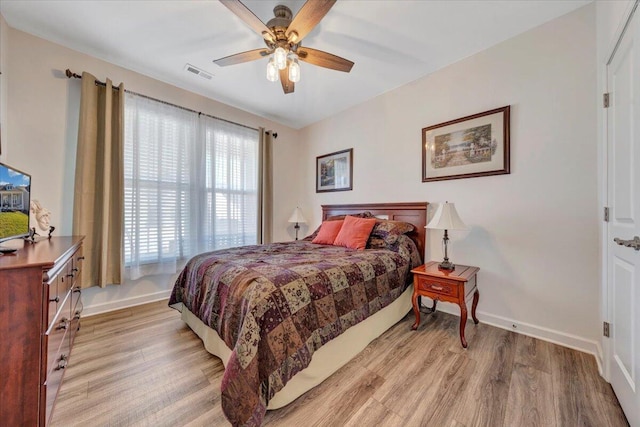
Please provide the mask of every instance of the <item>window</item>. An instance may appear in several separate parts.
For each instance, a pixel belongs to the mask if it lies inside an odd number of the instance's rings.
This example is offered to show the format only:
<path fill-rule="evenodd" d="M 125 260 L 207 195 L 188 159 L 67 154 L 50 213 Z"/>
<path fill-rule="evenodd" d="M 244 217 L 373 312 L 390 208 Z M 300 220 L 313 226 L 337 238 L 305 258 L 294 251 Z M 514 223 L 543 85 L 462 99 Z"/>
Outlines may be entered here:
<path fill-rule="evenodd" d="M 148 274 L 176 272 L 177 262 L 199 253 L 222 248 L 257 243 L 259 131 L 243 126 L 204 116 L 127 92 L 125 100 L 125 133 L 124 156 L 125 193 L 124 214 L 124 258 L 132 279 Z"/>

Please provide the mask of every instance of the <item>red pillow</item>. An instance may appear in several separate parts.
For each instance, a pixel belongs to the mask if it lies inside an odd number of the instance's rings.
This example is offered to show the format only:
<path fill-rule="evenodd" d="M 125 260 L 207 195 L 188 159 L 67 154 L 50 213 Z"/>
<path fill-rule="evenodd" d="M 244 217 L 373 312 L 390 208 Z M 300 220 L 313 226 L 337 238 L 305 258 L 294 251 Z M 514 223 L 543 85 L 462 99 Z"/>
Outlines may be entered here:
<path fill-rule="evenodd" d="M 376 218 L 357 218 L 350 216 L 346 216 L 343 225 L 335 239 L 336 240 L 332 243 L 337 246 L 343 246 L 354 249 L 361 250 L 365 249 L 367 241 L 372 230 L 376 223 Z"/>
<path fill-rule="evenodd" d="M 340 220 L 336 221 L 325 221 L 322 223 L 319 231 L 315 238 L 313 238 L 312 243 L 321 244 L 333 245 L 336 238 L 343 225 L 344 220 Z"/>

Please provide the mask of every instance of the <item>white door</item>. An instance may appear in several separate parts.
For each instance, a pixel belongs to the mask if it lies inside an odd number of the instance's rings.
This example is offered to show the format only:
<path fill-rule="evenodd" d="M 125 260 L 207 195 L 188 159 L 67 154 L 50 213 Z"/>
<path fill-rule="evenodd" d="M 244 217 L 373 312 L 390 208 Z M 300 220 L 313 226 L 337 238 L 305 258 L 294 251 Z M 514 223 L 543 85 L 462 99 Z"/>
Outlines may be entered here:
<path fill-rule="evenodd" d="M 640 23 L 640 12 L 635 11 L 607 68 L 607 81 L 610 103 L 607 113 L 608 175 L 608 194 L 611 211 L 608 229 L 608 317 L 611 325 L 608 364 L 610 381 L 631 426 L 640 426 L 640 249 L 640 219 Z"/>

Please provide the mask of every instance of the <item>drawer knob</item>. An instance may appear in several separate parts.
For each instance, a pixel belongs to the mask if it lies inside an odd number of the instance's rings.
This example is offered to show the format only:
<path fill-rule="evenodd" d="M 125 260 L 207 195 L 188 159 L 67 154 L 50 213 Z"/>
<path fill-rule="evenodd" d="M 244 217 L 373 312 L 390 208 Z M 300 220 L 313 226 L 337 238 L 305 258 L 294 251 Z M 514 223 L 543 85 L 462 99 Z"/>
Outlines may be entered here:
<path fill-rule="evenodd" d="M 54 302 L 58 303 L 60 301 L 59 296 L 54 297 L 56 298 L 49 299 L 50 302 Z"/>
<path fill-rule="evenodd" d="M 62 318 L 59 325 L 56 328 L 56 330 L 60 330 L 64 329 L 65 330 L 68 328 L 69 324 L 69 320 L 65 318 Z"/>
<path fill-rule="evenodd" d="M 56 366 L 55 370 L 61 370 L 66 368 L 68 363 L 68 357 L 64 354 L 62 354 L 59 359 L 57 367 Z"/>

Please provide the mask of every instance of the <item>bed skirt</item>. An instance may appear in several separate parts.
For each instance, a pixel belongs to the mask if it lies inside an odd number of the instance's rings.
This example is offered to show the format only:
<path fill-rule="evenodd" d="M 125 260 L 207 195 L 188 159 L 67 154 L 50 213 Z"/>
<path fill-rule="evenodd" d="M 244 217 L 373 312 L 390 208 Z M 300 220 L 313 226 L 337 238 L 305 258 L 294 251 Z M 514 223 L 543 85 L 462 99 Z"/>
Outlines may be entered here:
<path fill-rule="evenodd" d="M 365 348 L 368 344 L 402 319 L 412 307 L 411 300 L 413 286 L 409 286 L 395 301 L 363 321 L 348 329 L 342 334 L 324 345 L 313 354 L 311 362 L 308 367 L 296 374 L 269 402 L 267 409 L 271 410 L 280 408 L 287 405 L 306 392 L 319 384 L 343 366 Z M 210 328 L 180 303 L 175 306 L 182 314 L 182 319 L 202 340 L 207 351 L 221 359 L 225 367 L 232 352 L 219 336 L 216 331 Z"/>

